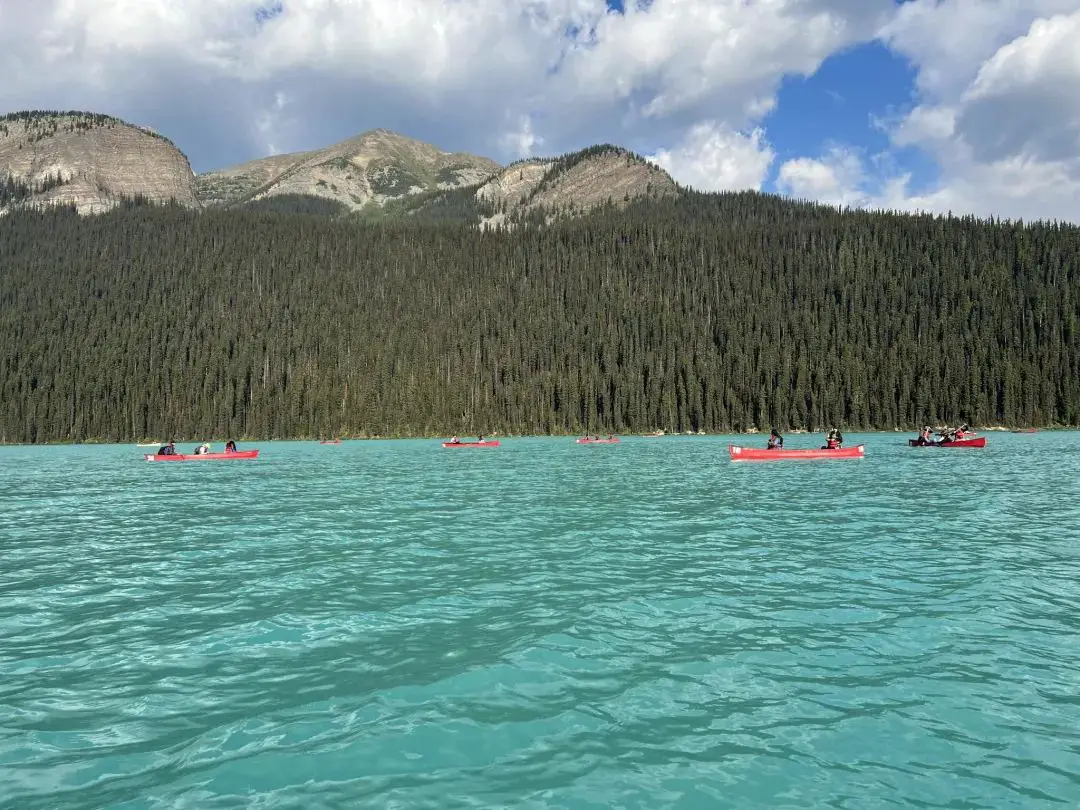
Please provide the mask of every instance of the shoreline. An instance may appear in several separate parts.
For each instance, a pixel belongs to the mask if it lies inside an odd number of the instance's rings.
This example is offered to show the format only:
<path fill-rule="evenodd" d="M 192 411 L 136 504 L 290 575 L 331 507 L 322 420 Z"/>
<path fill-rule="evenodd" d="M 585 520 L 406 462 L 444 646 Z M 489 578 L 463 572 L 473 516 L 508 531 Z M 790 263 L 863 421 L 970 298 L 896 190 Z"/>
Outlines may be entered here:
<path fill-rule="evenodd" d="M 501 439 L 575 438 L 585 435 L 612 435 L 622 438 L 650 437 L 655 438 L 737 436 L 759 437 L 768 435 L 767 431 L 754 429 L 741 431 L 695 432 L 664 432 L 660 434 L 640 432 L 589 431 L 541 434 L 491 433 L 482 434 L 489 439 Z M 444 434 L 341 435 L 327 439 L 322 437 L 241 437 L 232 439 L 239 445 L 260 442 L 333 442 L 336 437 L 340 442 L 429 440 L 434 441 L 446 440 L 455 433 Z M 113 441 L 97 438 L 80 440 L 61 440 L 38 442 L 14 442 L 0 441 L 0 447 L 37 447 L 98 445 L 139 446 L 145 443 L 147 449 L 152 446 L 143 439 Z M 999 433 L 1066 432 L 1080 429 L 1080 425 L 1027 426 L 995 426 L 975 426 L 976 433 Z M 842 430 L 853 435 L 884 434 L 893 435 L 919 432 L 920 427 L 904 428 Z M 178 444 L 224 444 L 228 439 L 186 439 L 173 439 Z M 825 434 L 827 430 L 790 429 L 782 433 L 787 436 Z M 153 442 L 157 447 L 168 442 Z M 470 437 L 477 434 L 458 434 Z"/>

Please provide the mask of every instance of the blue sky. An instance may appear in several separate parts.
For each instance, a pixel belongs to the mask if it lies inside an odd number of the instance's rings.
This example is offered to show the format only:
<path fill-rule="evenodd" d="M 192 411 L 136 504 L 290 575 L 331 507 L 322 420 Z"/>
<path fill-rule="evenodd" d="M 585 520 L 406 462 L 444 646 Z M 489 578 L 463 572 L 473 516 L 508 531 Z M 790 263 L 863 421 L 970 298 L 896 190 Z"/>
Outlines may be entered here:
<path fill-rule="evenodd" d="M 473 151 L 506 163 L 521 156 L 558 154 L 602 142 L 620 143 L 654 160 L 682 183 L 704 190 L 760 189 L 841 205 L 1080 220 L 1080 6 L 1079 0 L 768 0 L 656 0 L 624 6 L 622 0 L 174 0 L 39 0 L 4 5 L 0 36 L 0 111 L 49 108 L 99 110 L 164 132 L 188 155 L 196 172 L 221 168 L 268 155 L 322 147 L 382 126 L 451 150 Z"/>
<path fill-rule="evenodd" d="M 787 76 L 782 80 L 775 109 L 765 119 L 765 128 L 778 157 L 766 187 L 775 191 L 777 170 L 784 161 L 825 152 L 833 145 L 844 145 L 869 155 L 888 153 L 899 170 L 913 172 L 912 185 L 921 189 L 931 186 L 940 176 L 934 161 L 918 149 L 893 147 L 883 122 L 908 112 L 916 105 L 915 70 L 908 61 L 879 42 L 855 46 L 827 58 L 816 72 L 809 76 Z"/>

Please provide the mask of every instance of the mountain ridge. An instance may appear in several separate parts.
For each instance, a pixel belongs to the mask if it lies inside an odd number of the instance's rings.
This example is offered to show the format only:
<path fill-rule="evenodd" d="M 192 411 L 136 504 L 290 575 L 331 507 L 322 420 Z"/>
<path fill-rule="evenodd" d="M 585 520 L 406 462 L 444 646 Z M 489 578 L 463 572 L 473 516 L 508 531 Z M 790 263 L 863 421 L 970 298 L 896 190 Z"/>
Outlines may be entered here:
<path fill-rule="evenodd" d="M 322 148 L 265 157 L 198 174 L 192 171 L 188 158 L 166 135 L 109 115 L 90 112 L 24 111 L 0 116 L 0 215 L 16 207 L 73 205 L 80 214 L 104 213 L 132 197 L 199 208 L 254 206 L 271 210 L 383 219 L 393 217 L 453 220 L 478 226 L 512 225 L 527 219 L 544 222 L 581 214 L 604 205 L 680 194 L 680 187 L 663 169 L 631 151 L 612 144 L 597 145 L 555 157 L 522 159 L 505 166 L 490 158 L 463 152 L 453 152 L 385 128 L 375 128 Z"/>
<path fill-rule="evenodd" d="M 352 210 L 360 210 L 370 204 L 382 205 L 389 199 L 420 191 L 458 187 L 481 181 L 499 169 L 498 164 L 489 159 L 463 153 L 451 153 L 425 142 L 384 129 L 373 129 L 321 149 L 264 158 L 199 175 L 196 182 L 203 205 L 231 205 L 283 194 L 304 194 L 335 199 Z"/>

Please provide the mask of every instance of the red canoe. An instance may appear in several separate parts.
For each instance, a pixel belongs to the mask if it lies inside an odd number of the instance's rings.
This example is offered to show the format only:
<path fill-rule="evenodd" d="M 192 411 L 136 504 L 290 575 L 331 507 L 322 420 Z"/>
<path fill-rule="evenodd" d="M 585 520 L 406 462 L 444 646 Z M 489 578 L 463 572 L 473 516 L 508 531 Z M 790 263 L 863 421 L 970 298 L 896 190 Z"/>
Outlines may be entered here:
<path fill-rule="evenodd" d="M 336 439 L 334 440 L 326 440 L 320 441 L 320 445 L 336 445 L 341 443 L 341 439 Z"/>
<path fill-rule="evenodd" d="M 820 448 L 792 449 L 776 449 L 754 448 L 729 445 L 729 453 L 732 461 L 765 461 L 795 459 L 817 460 L 822 459 L 841 459 L 864 458 L 864 445 L 829 450 Z"/>
<path fill-rule="evenodd" d="M 584 437 L 576 439 L 576 443 L 589 445 L 594 444 L 616 444 L 620 443 L 619 438 L 615 437 L 608 439 L 595 439 L 587 437 Z"/>
<path fill-rule="evenodd" d="M 933 443 L 924 443 L 919 439 L 908 439 L 909 446 L 916 447 L 968 448 L 983 448 L 986 444 L 986 437 L 981 437 L 952 441 L 945 441 Z"/>
<path fill-rule="evenodd" d="M 500 440 L 486 440 L 481 442 L 467 442 L 463 441 L 457 442 L 443 442 L 441 447 L 448 448 L 479 448 L 500 447 Z"/>
<path fill-rule="evenodd" d="M 203 461 L 256 459 L 260 450 L 239 451 L 229 453 L 189 454 L 161 455 L 153 454 L 144 454 L 145 461 Z"/>

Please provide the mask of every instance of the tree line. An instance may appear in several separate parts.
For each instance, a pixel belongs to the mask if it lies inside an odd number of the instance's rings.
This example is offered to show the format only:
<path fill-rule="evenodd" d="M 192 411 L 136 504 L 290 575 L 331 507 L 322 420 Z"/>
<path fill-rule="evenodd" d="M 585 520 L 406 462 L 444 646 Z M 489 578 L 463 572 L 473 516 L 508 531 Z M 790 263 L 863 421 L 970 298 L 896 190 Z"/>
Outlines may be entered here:
<path fill-rule="evenodd" d="M 753 193 L 688 195 L 615 207 L 549 226 L 483 230 L 440 219 L 367 222 L 271 210 L 208 210 L 130 203 L 104 215 L 81 218 L 68 209 L 17 211 L 0 218 L 0 441 L 129 440 L 144 438 L 309 438 L 339 435 L 413 435 L 806 429 L 912 429 L 923 424 L 1077 425 L 1080 418 L 1080 229 L 1071 226 L 840 210 Z"/>

